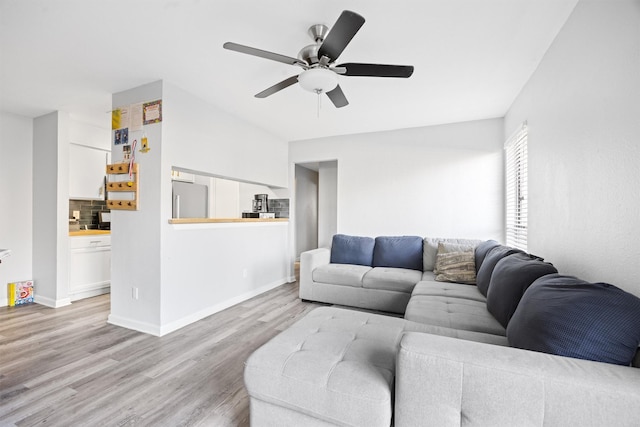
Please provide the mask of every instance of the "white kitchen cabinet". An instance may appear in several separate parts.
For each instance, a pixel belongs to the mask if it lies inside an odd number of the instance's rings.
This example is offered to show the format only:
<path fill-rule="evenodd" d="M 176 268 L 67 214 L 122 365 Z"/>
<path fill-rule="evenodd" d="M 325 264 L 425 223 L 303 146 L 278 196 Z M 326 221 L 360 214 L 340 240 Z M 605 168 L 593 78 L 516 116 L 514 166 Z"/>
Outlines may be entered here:
<path fill-rule="evenodd" d="M 192 184 L 195 180 L 195 174 L 183 172 L 178 170 L 173 170 L 172 168 L 171 175 L 171 179 L 174 181 L 191 182 Z"/>
<path fill-rule="evenodd" d="M 110 291 L 111 261 L 111 256 L 110 235 L 87 235 L 85 236 L 74 236 L 70 237 L 69 248 L 70 253 L 69 260 L 70 265 L 69 272 L 69 296 L 72 301 L 102 294 Z"/>
<path fill-rule="evenodd" d="M 109 162 L 110 152 L 102 149 L 85 146 L 71 143 L 69 153 L 70 153 L 69 174 L 69 199 L 104 199 L 104 184 L 106 172 L 106 166 Z"/>

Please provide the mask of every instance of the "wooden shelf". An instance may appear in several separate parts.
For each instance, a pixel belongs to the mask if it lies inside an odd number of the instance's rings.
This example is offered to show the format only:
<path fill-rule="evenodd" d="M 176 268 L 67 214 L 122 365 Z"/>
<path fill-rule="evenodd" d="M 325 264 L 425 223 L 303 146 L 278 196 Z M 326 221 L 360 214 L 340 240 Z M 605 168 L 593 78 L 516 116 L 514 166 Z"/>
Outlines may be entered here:
<path fill-rule="evenodd" d="M 112 192 L 133 192 L 138 190 L 137 181 L 130 181 L 126 182 L 107 182 L 107 191 Z"/>
<path fill-rule="evenodd" d="M 132 199 L 107 199 L 106 203 L 108 208 L 112 210 L 138 210 L 139 192 L 138 178 L 139 180 L 138 164 L 134 162 L 132 169 L 132 179 L 128 180 L 117 179 L 111 180 L 111 176 L 118 176 L 129 175 L 130 163 L 118 163 L 112 164 L 106 166 L 106 172 L 108 177 L 107 182 L 107 194 L 112 193 L 116 193 L 121 194 L 125 193 L 134 195 Z"/>

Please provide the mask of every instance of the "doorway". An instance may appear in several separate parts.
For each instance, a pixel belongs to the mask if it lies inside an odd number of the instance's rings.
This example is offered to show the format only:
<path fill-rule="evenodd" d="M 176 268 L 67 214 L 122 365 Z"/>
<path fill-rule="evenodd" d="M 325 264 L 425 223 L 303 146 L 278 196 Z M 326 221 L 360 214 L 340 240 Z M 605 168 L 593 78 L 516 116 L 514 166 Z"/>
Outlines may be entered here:
<path fill-rule="evenodd" d="M 306 163 L 299 163 L 295 165 L 295 201 L 296 261 L 302 252 L 320 247 L 330 247 L 332 238 L 337 231 L 337 160 Z"/>

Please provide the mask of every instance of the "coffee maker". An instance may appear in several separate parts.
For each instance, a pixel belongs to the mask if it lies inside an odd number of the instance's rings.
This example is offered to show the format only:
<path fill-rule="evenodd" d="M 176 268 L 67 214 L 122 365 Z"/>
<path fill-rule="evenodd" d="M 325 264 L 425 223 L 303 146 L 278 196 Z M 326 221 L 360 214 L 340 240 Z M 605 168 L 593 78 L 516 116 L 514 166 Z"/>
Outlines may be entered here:
<path fill-rule="evenodd" d="M 255 194 L 253 199 L 252 202 L 252 211 L 255 212 L 262 213 L 264 212 L 268 212 L 268 195 L 266 194 Z"/>

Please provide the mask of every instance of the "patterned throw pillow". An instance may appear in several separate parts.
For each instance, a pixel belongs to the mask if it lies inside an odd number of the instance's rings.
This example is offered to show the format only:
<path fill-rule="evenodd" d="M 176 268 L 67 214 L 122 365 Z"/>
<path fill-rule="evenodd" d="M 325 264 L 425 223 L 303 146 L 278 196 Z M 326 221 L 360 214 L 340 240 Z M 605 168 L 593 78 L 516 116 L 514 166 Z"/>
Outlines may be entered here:
<path fill-rule="evenodd" d="M 449 253 L 460 252 L 474 252 L 474 246 L 470 245 L 455 243 L 442 242 L 438 242 L 437 249 L 436 258 L 436 262 L 433 270 L 436 275 L 439 273 L 439 268 L 440 266 L 438 262 L 438 255 Z"/>
<path fill-rule="evenodd" d="M 435 279 L 436 281 L 461 283 L 468 284 L 476 284 L 475 258 L 473 250 L 464 252 L 454 252 L 438 253 L 436 262 L 437 272 Z"/>

